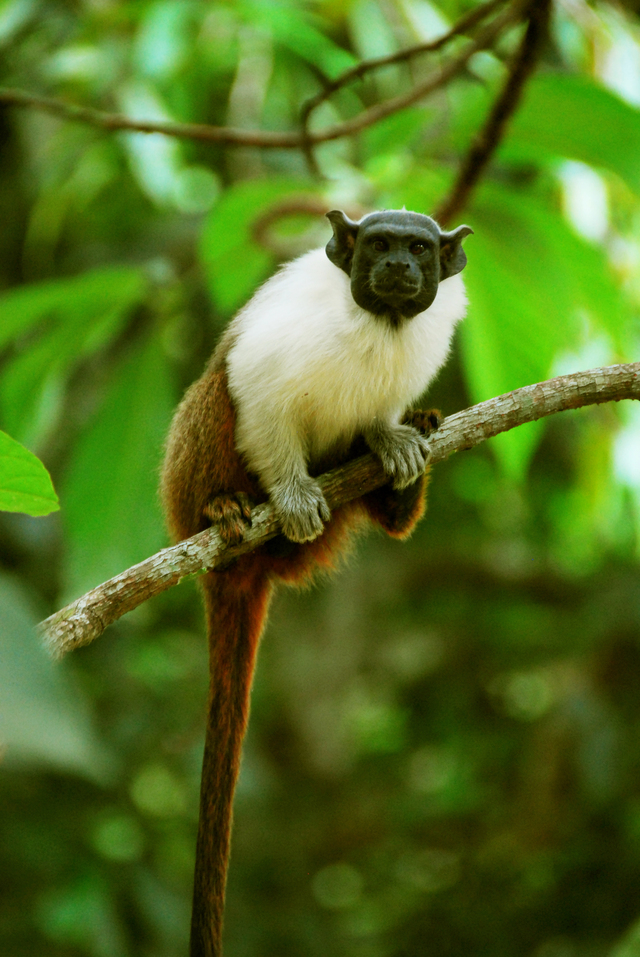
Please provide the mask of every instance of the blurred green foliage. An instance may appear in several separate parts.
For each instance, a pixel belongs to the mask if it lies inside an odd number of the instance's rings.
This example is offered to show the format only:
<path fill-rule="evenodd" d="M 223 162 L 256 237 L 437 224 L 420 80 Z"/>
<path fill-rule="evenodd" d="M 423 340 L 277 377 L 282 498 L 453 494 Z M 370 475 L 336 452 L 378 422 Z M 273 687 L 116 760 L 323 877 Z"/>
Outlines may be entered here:
<path fill-rule="evenodd" d="M 630 403 L 578 411 L 520 429 L 438 466 L 431 480 L 429 515 L 409 544 L 374 536 L 361 540 L 339 574 L 308 592 L 279 594 L 261 652 L 236 811 L 226 930 L 228 957 L 422 957 L 630 957 L 638 952 L 640 905 L 640 411 Z M 32 635 L 35 621 L 166 543 L 155 489 L 163 439 L 175 401 L 200 370 L 227 319 L 284 257 L 327 241 L 328 227 L 314 207 L 434 209 L 452 182 L 463 154 L 502 81 L 517 29 L 436 96 L 349 138 L 316 149 L 319 178 L 298 151 L 231 149 L 152 135 L 109 133 L 26 109 L 0 113 L 0 429 L 0 497 L 0 508 L 38 513 L 57 506 L 48 479 L 30 453 L 40 456 L 59 490 L 61 510 L 42 519 L 8 512 L 0 520 L 0 950 L 4 957 L 167 957 L 186 952 L 207 670 L 199 597 L 189 582 L 136 610 L 92 646 L 54 666 Z M 446 412 L 555 373 L 638 358 L 640 287 L 640 22 L 625 7 L 579 1 L 554 8 L 551 43 L 484 181 L 462 217 L 476 230 L 467 245 L 470 308 L 450 361 L 428 399 Z M 287 0 L 87 2 L 4 0 L 0 4 L 0 83 L 134 116 L 281 130 L 295 129 L 301 105 L 320 88 L 320 77 L 435 36 L 469 7 L 467 0 Z M 327 126 L 409 86 L 427 67 L 391 66 L 339 91 L 314 117 L 315 127 Z M 29 470 L 31 502 L 9 499 L 16 468 Z M 288 216 L 271 216 L 280 203 L 290 203 Z"/>

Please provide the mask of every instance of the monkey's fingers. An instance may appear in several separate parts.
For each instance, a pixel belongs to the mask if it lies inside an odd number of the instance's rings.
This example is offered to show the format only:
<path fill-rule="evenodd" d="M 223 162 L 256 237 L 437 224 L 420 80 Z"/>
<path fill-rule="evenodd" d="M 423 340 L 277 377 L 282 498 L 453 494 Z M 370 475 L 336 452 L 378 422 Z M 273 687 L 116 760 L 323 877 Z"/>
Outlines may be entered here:
<path fill-rule="evenodd" d="M 241 492 L 237 492 L 233 494 L 235 499 L 240 506 L 244 517 L 248 520 L 249 526 L 251 523 L 251 513 L 256 504 L 256 503 L 247 493 Z"/>
<path fill-rule="evenodd" d="M 325 523 L 330 519 L 330 510 L 320 487 L 314 479 L 308 476 L 294 480 L 271 490 L 270 497 L 281 524 L 283 533 L 289 540 L 299 543 L 313 540 L 323 533 Z"/>
<path fill-rule="evenodd" d="M 428 436 L 432 432 L 438 429 L 444 420 L 442 415 L 438 409 L 424 410 L 417 409 L 407 411 L 401 420 L 402 424 L 411 425 L 423 434 Z"/>
<path fill-rule="evenodd" d="M 386 473 L 392 481 L 393 489 L 400 490 L 413 483 L 423 473 L 431 455 L 431 450 L 424 436 L 416 429 L 409 425 L 382 426 L 378 424 L 376 428 L 369 430 L 365 436 L 368 445 L 379 458 Z"/>
<path fill-rule="evenodd" d="M 423 435 L 413 429 L 413 436 L 395 450 L 393 458 L 393 468 L 388 470 L 393 479 L 392 486 L 395 490 L 402 490 L 415 482 L 423 473 L 431 457 L 431 449 Z"/>
<path fill-rule="evenodd" d="M 217 525 L 221 537 L 225 545 L 229 546 L 239 544 L 243 539 L 245 531 L 251 524 L 251 500 L 246 494 L 241 492 L 224 494 L 216 497 L 205 507 L 204 514 L 210 519 L 212 523 Z"/>

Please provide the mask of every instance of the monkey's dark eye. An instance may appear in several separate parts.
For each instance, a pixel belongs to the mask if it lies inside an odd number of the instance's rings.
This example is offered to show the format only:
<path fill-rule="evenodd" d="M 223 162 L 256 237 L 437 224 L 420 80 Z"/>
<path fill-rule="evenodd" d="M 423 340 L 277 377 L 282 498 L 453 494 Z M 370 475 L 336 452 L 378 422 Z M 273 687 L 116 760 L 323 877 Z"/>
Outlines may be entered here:
<path fill-rule="evenodd" d="M 380 252 L 387 251 L 388 245 L 385 240 L 378 239 L 373 242 L 373 247 L 375 250 Z"/>
<path fill-rule="evenodd" d="M 422 243 L 413 243 L 410 248 L 410 252 L 414 255 L 419 255 L 426 251 L 426 245 Z"/>

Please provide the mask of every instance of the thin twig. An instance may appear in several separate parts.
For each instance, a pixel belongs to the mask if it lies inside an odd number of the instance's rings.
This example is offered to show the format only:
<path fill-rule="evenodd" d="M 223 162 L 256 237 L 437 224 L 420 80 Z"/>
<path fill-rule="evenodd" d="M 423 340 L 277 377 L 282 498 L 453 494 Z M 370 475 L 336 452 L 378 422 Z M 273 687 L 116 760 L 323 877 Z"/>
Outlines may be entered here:
<path fill-rule="evenodd" d="M 294 132 L 253 131 L 231 127 L 221 127 L 204 124 L 194 124 L 166 121 L 133 119 L 122 114 L 111 113 L 29 93 L 20 89 L 0 88 L 0 104 L 33 108 L 58 115 L 68 120 L 86 123 L 108 131 L 120 130 L 144 133 L 158 133 L 168 136 L 214 143 L 221 143 L 231 146 L 251 146 L 267 148 L 299 148 L 301 144 L 301 135 Z"/>
<path fill-rule="evenodd" d="M 443 86 L 464 69 L 469 59 L 478 51 L 492 46 L 505 28 L 521 16 L 521 2 L 508 8 L 480 33 L 461 53 L 409 91 L 369 108 L 353 118 L 318 131 L 297 132 L 251 131 L 237 128 L 163 121 L 133 119 L 122 114 L 114 114 L 48 97 L 40 96 L 21 90 L 0 87 L 0 104 L 32 108 L 52 113 L 72 121 L 82 122 L 110 131 L 120 130 L 144 133 L 159 133 L 163 135 L 231 146 L 249 146 L 270 149 L 310 149 L 313 145 L 351 135 L 371 126 L 380 120 L 407 107 Z"/>
<path fill-rule="evenodd" d="M 519 20 L 522 15 L 523 3 L 514 3 L 481 30 L 475 40 L 469 43 L 459 55 L 451 59 L 410 90 L 366 109 L 351 119 L 316 132 L 308 132 L 307 140 L 313 144 L 337 139 L 347 135 L 351 135 L 371 126 L 383 119 L 402 110 L 447 84 L 465 68 L 468 62 L 476 53 L 493 46 L 506 28 Z"/>
<path fill-rule="evenodd" d="M 264 503 L 252 512 L 252 525 L 241 544 L 232 548 L 224 548 L 217 530 L 212 528 L 160 552 L 92 590 L 38 625 L 39 630 L 51 653 L 56 657 L 90 642 L 124 614 L 188 576 L 225 565 L 278 534 L 279 527 L 270 505 Z M 594 404 L 625 399 L 640 399 L 640 362 L 601 368 L 560 377 L 522 388 L 479 404 L 449 417 L 429 440 L 432 451 L 431 464 L 442 461 L 455 452 L 472 448 L 486 439 L 524 423 L 561 411 Z M 378 459 L 370 453 L 323 476 L 320 481 L 331 509 L 383 485 L 386 479 Z"/>
<path fill-rule="evenodd" d="M 506 82 L 500 94 L 494 103 L 485 123 L 475 136 L 450 193 L 440 205 L 434 214 L 436 220 L 445 225 L 460 213 L 502 139 L 508 122 L 519 104 L 525 84 L 533 72 L 548 32 L 551 0 L 533 0 L 530 7 L 528 25 L 520 45 L 511 63 Z"/>
<path fill-rule="evenodd" d="M 454 38 L 471 30 L 503 4 L 506 0 L 488 0 L 490 1 L 475 8 L 459 19 L 447 33 L 435 40 L 422 43 L 386 56 L 366 60 L 345 71 L 333 80 L 324 79 L 324 88 L 303 105 L 301 112 L 301 124 L 306 131 L 312 112 L 335 93 L 357 79 L 361 79 L 368 73 L 386 66 L 408 61 L 420 55 L 440 50 L 451 42 Z"/>

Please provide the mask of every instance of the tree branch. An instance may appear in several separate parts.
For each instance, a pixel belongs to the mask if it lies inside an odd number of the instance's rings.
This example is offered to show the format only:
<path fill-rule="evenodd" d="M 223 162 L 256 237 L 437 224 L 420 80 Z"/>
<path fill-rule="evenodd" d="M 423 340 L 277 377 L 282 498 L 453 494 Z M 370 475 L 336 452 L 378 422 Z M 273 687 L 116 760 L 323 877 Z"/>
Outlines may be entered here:
<path fill-rule="evenodd" d="M 507 79 L 483 126 L 475 136 L 449 196 L 442 202 L 433 217 L 444 225 L 457 216 L 466 203 L 471 192 L 480 178 L 504 135 L 508 121 L 517 108 L 527 81 L 533 72 L 548 34 L 551 0 L 533 0 L 530 5 L 528 26 L 510 66 Z"/>
<path fill-rule="evenodd" d="M 278 534 L 279 526 L 268 503 L 259 506 L 252 512 L 252 525 L 241 544 L 225 549 L 216 528 L 208 529 L 172 547 L 163 550 L 92 590 L 41 623 L 38 628 L 52 655 L 59 658 L 67 652 L 90 642 L 124 614 L 188 576 L 221 567 Z M 601 368 L 560 377 L 513 391 L 450 416 L 429 439 L 432 451 L 431 464 L 444 460 L 455 452 L 470 449 L 486 439 L 524 423 L 564 410 L 622 399 L 640 399 L 640 362 Z M 320 478 L 330 509 L 384 485 L 386 478 L 379 461 L 372 453 L 352 461 Z"/>
<path fill-rule="evenodd" d="M 522 16 L 523 0 L 517 0 L 478 33 L 477 37 L 456 57 L 450 59 L 439 71 L 435 71 L 422 82 L 406 92 L 369 108 L 352 118 L 318 131 L 303 130 L 299 132 L 253 131 L 229 127 L 161 121 L 136 120 L 121 114 L 110 113 L 48 97 L 32 94 L 22 90 L 0 87 L 0 104 L 32 108 L 52 113 L 72 121 L 82 122 L 110 131 L 120 130 L 144 133 L 158 133 L 169 136 L 232 146 L 248 146 L 269 149 L 302 149 L 308 152 L 314 145 L 354 134 L 407 107 L 443 86 L 464 69 L 469 59 L 477 52 L 492 46 L 507 27 Z"/>
<path fill-rule="evenodd" d="M 335 93 L 355 80 L 361 79 L 368 73 L 386 66 L 408 61 L 420 55 L 440 50 L 458 36 L 471 30 L 503 4 L 506 0 L 489 0 L 489 2 L 475 8 L 460 18 L 448 32 L 436 40 L 416 45 L 389 55 L 364 61 L 345 71 L 333 80 L 324 80 L 324 88 L 304 104 L 301 113 L 301 124 L 306 132 L 312 112 Z"/>

